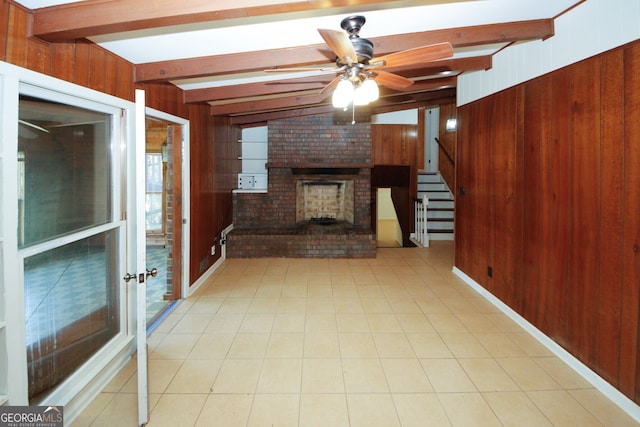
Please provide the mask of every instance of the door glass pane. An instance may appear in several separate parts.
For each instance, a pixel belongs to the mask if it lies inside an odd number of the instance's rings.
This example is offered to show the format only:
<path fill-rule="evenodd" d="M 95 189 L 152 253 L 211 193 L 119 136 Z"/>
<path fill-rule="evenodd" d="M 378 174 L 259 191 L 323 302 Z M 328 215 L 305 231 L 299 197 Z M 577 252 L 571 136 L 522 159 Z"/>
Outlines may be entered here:
<path fill-rule="evenodd" d="M 19 246 L 24 247 L 93 226 L 107 223 L 112 219 L 111 172 L 109 151 L 110 141 L 111 115 L 21 95 L 19 106 L 19 148 L 21 165 L 19 201 Z"/>
<path fill-rule="evenodd" d="M 42 393 L 48 391 L 74 371 L 119 332 L 119 298 L 118 286 L 120 279 L 116 276 L 118 261 L 118 246 L 117 229 L 115 229 L 56 248 L 24 259 L 25 313 L 29 387 L 29 396 L 32 400 Z"/>
<path fill-rule="evenodd" d="M 29 396 L 31 405 L 36 403 L 73 373 L 120 331 L 121 290 L 120 265 L 120 224 L 113 224 L 114 177 L 111 147 L 113 114 L 58 103 L 21 94 L 19 103 L 18 164 L 18 243 L 23 250 L 24 290 Z"/>
<path fill-rule="evenodd" d="M 163 232 L 163 227 L 163 165 L 161 153 L 146 153 L 146 228 L 147 232 Z"/>

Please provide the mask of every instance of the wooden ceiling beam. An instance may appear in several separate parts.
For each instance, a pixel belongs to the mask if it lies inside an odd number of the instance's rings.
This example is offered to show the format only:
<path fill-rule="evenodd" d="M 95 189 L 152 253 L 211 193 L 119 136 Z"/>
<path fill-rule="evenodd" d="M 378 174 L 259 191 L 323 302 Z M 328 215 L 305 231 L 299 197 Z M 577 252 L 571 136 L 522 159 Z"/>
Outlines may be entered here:
<path fill-rule="evenodd" d="M 260 71 L 271 68 L 281 68 L 325 64 L 332 61 L 333 55 L 325 44 L 289 48 L 230 54 L 147 63 L 136 65 L 135 76 L 136 82 L 146 82 L 176 80 L 233 73 L 240 73 Z M 449 41 L 454 48 L 497 43 L 506 43 L 518 41 L 546 39 L 554 34 L 553 19 L 543 19 L 490 25 L 473 26 L 380 37 L 369 39 L 374 43 L 375 55 L 379 56 L 419 46 Z"/>
<path fill-rule="evenodd" d="M 219 0 L 198 1 L 194 0 L 169 1 L 145 0 L 88 0 L 84 1 L 35 9 L 33 22 L 32 35 L 51 42 L 63 41 L 128 31 L 144 30 L 152 28 L 213 22 L 225 27 L 260 21 L 261 16 L 277 15 L 278 19 L 288 19 L 308 17 L 310 12 L 315 16 L 325 16 L 342 13 L 346 14 L 388 8 L 415 5 L 416 1 L 402 0 L 241 0 L 237 1 Z M 426 3 L 443 3 L 432 0 Z M 452 2 L 463 0 L 448 0 Z"/>

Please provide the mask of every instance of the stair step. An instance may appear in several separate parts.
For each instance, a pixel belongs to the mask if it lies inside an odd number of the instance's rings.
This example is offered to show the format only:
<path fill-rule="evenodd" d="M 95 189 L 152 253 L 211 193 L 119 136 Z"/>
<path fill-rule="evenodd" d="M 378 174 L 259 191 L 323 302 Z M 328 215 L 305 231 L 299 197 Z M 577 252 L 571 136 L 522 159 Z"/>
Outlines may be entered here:
<path fill-rule="evenodd" d="M 418 183 L 418 191 L 448 191 L 444 183 L 439 183 L 436 182 L 432 183 Z"/>

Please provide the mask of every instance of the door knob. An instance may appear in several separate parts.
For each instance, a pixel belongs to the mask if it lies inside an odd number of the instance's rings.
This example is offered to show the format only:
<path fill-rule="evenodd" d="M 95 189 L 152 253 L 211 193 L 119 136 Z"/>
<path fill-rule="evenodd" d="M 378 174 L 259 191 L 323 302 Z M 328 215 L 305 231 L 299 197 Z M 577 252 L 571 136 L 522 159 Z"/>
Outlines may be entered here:
<path fill-rule="evenodd" d="M 148 278 L 149 276 L 156 277 L 157 275 L 157 268 L 152 268 L 151 270 L 147 269 L 146 270 L 146 277 Z"/>
<path fill-rule="evenodd" d="M 127 273 L 123 278 L 127 284 L 130 280 L 137 280 L 137 276 L 136 273 L 130 274 L 131 273 Z"/>

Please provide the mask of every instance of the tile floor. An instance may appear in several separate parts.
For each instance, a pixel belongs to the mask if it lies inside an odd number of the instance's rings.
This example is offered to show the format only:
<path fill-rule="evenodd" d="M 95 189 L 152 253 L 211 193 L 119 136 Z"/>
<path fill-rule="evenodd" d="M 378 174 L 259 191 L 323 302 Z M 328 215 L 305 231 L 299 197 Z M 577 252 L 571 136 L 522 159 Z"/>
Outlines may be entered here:
<path fill-rule="evenodd" d="M 435 242 L 431 248 L 379 249 L 376 260 L 228 259 L 196 294 L 181 303 L 149 337 L 150 427 L 159 426 L 347 426 L 380 427 L 401 426 L 635 426 L 635 422 L 500 312 L 452 274 L 453 247 L 451 242 Z M 135 364 L 131 362 L 75 422 L 72 426 L 136 426 Z"/>

